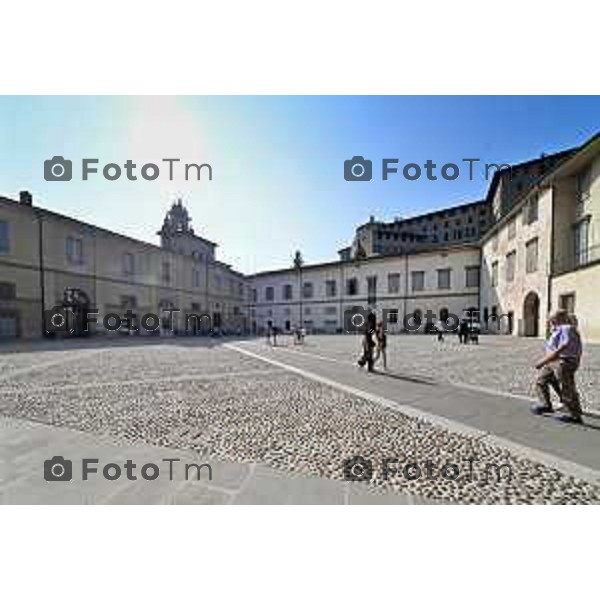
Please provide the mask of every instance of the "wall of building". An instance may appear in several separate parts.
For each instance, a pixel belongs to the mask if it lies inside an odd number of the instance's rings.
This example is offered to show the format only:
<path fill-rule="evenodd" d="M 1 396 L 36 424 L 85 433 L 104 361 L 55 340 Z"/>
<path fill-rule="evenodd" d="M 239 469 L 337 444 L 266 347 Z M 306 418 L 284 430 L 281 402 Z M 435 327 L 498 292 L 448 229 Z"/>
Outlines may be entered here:
<path fill-rule="evenodd" d="M 552 226 L 553 192 L 551 186 L 537 193 L 531 193 L 527 201 L 534 201 L 537 196 L 537 219 L 528 225 L 525 216 L 528 209 L 527 202 L 519 204 L 482 244 L 482 258 L 480 310 L 483 315 L 491 315 L 495 306 L 498 315 L 503 315 L 498 324 L 497 330 L 502 333 L 509 333 L 511 319 L 513 335 L 543 335 L 545 319 L 548 309 L 548 284 L 550 275 L 551 237 Z M 537 238 L 538 242 L 537 259 L 537 269 L 531 273 L 526 271 L 526 244 Z M 507 280 L 507 255 L 516 251 L 514 274 L 512 281 Z M 531 311 L 533 296 L 537 297 L 538 308 L 537 325 L 533 324 Z M 497 285 L 493 285 L 493 266 L 496 261 L 498 265 Z"/>
<path fill-rule="evenodd" d="M 304 327 L 312 331 L 335 332 L 344 330 L 344 312 L 356 308 L 373 309 L 381 319 L 384 310 L 389 311 L 394 309 L 398 311 L 398 324 L 388 323 L 390 332 L 403 330 L 404 317 L 418 309 L 424 314 L 428 309 L 437 314 L 444 308 L 458 316 L 466 309 L 478 306 L 478 286 L 467 287 L 465 267 L 479 267 L 479 251 L 476 247 L 465 246 L 446 251 L 427 252 L 411 255 L 376 258 L 363 261 L 344 262 L 305 267 L 301 273 L 291 270 L 259 274 L 251 278 L 250 286 L 256 290 L 256 302 L 252 301 L 250 307 L 251 318 L 255 323 L 257 332 L 265 330 L 269 321 L 275 326 L 285 330 L 288 326 L 292 328 L 300 325 L 300 311 Z M 438 289 L 438 269 L 451 269 L 451 289 Z M 416 291 L 412 289 L 412 271 L 425 271 L 424 290 Z M 299 298 L 299 288 L 311 282 L 314 294 L 312 298 Z M 390 292 L 388 278 L 389 274 L 397 274 L 399 279 L 399 290 Z M 332 297 L 327 296 L 327 281 L 336 281 L 336 295 Z M 375 295 L 368 295 L 368 278 L 376 277 Z M 357 294 L 348 294 L 348 281 L 354 279 L 357 283 Z M 284 285 L 292 285 L 292 299 L 284 299 Z M 274 288 L 273 300 L 267 300 L 267 288 Z"/>
<path fill-rule="evenodd" d="M 0 203 L 0 220 L 8 224 L 8 247 L 5 251 L 0 250 L 0 285 L 13 290 L 5 297 L 0 295 L 0 319 L 4 320 L 4 328 L 13 322 L 19 336 L 30 337 L 39 331 L 41 320 L 40 281 L 38 265 L 39 258 L 38 230 L 32 208 L 19 206 L 15 201 L 8 204 Z"/>
<path fill-rule="evenodd" d="M 574 297 L 573 311 L 577 317 L 584 341 L 600 343 L 600 313 L 598 309 L 598 292 L 600 280 L 600 263 L 596 264 L 567 273 L 554 278 L 552 284 L 552 303 L 553 309 L 566 307 L 561 300 L 565 296 L 570 295 Z"/>
<path fill-rule="evenodd" d="M 246 298 L 245 277 L 224 264 L 214 260 L 214 245 L 189 235 L 188 245 L 193 249 L 204 248 L 206 255 L 185 254 L 185 248 L 178 246 L 171 250 L 125 237 L 84 223 L 6 199 L 0 199 L 0 221 L 9 222 L 9 252 L 0 252 L 0 282 L 15 286 L 15 298 L 0 299 L 0 319 L 16 318 L 18 323 L 17 337 L 39 337 L 42 333 L 42 292 L 38 244 L 40 219 L 42 224 L 43 283 L 45 295 L 45 310 L 63 304 L 65 289 L 82 290 L 89 301 L 89 307 L 97 310 L 99 323 L 89 328 L 94 333 L 109 333 L 102 325 L 103 317 L 109 313 L 124 314 L 128 307 L 140 317 L 147 312 L 162 316 L 161 307 L 175 307 L 181 311 L 176 318 L 176 328 L 185 331 L 185 313 L 209 313 L 213 319 L 213 326 L 218 317 L 220 328 L 229 331 L 240 331 L 248 325 L 245 319 Z M 76 240 L 78 251 L 70 256 L 67 250 L 67 240 Z M 169 264 L 169 278 L 165 278 L 164 264 Z"/>

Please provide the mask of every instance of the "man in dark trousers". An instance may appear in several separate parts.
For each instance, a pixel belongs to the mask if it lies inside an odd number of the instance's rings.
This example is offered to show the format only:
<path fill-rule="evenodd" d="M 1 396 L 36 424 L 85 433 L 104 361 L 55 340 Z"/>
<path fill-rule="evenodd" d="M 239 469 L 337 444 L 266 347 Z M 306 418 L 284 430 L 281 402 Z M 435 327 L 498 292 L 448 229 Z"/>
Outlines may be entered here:
<path fill-rule="evenodd" d="M 374 337 L 376 328 L 376 316 L 373 312 L 368 314 L 363 332 L 362 345 L 362 355 L 358 362 L 359 366 L 362 368 L 366 364 L 369 372 L 373 372 L 373 364 L 374 362 L 373 351 L 376 345 Z"/>
<path fill-rule="evenodd" d="M 537 392 L 540 402 L 532 407 L 532 412 L 537 415 L 554 412 L 550 396 L 550 388 L 554 389 L 560 397 L 567 412 L 558 416 L 559 420 L 569 423 L 582 423 L 582 410 L 575 382 L 575 374 L 580 364 L 582 352 L 581 338 L 578 331 L 569 322 L 568 313 L 563 310 L 559 310 L 551 316 L 549 321 L 551 328 L 550 336 L 545 345 L 545 357 L 535 365 L 539 372 L 536 383 Z"/>

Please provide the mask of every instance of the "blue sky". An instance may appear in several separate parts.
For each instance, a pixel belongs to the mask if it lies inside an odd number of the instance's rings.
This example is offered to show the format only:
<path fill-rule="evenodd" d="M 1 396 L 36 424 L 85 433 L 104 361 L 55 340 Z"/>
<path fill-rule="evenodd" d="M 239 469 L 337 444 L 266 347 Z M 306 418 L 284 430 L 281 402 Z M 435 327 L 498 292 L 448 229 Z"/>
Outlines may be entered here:
<path fill-rule="evenodd" d="M 482 167 L 471 182 L 462 158 L 480 158 L 482 163 L 517 162 L 580 144 L 600 130 L 600 97 L 335 97 L 59 97 L 18 97 L 0 96 L 0 195 L 17 197 L 20 189 L 29 189 L 39 205 L 147 241 L 158 243 L 156 233 L 171 202 L 181 196 L 189 210 L 197 233 L 218 243 L 218 257 L 244 272 L 288 266 L 297 247 L 309 262 L 337 259 L 337 250 L 351 241 L 355 227 L 369 218 L 393 219 L 481 198 L 487 186 Z M 166 167 L 155 182 L 139 178 L 140 165 L 170 157 L 180 158 L 184 162 L 212 164 L 213 181 L 185 182 L 181 177 L 169 182 Z M 112 161 L 121 165 L 129 158 L 138 165 L 138 180 L 106 181 L 99 172 L 88 181 L 81 181 L 81 158 L 99 158 L 101 166 Z M 408 181 L 398 174 L 381 181 L 381 159 L 394 157 L 403 164 L 431 159 L 438 166 L 438 181 L 429 181 L 424 173 L 418 181 Z M 42 163 L 56 154 L 74 161 L 74 179 L 69 182 L 45 182 Z M 345 182 L 342 163 L 356 154 L 373 160 L 373 182 Z M 463 166 L 460 178 L 448 182 L 439 175 L 440 166 L 449 161 Z"/>

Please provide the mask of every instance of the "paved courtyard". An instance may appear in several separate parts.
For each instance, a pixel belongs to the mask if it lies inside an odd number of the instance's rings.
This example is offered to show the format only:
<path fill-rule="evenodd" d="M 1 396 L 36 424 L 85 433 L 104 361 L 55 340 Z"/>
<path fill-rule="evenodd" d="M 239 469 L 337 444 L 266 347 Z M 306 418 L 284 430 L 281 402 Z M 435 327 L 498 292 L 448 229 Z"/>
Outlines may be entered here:
<path fill-rule="evenodd" d="M 63 501 L 108 501 L 259 502 L 398 501 L 480 503 L 597 503 L 600 499 L 600 427 L 559 426 L 549 419 L 529 417 L 524 399 L 477 392 L 478 387 L 521 395 L 530 394 L 531 364 L 540 342 L 485 337 L 479 347 L 462 347 L 449 338 L 442 346 L 423 336 L 401 336 L 390 338 L 389 377 L 368 376 L 353 364 L 359 340 L 352 336 L 309 337 L 305 346 L 295 348 L 284 338 L 282 347 L 270 348 L 263 340 L 208 342 L 204 340 L 118 341 L 109 345 L 98 341 L 41 343 L 10 348 L 0 354 L 0 412 L 5 432 L 0 438 L 0 497 L 6 502 L 25 502 L 39 498 L 39 486 L 52 492 L 55 501 L 60 501 L 59 484 L 42 481 L 41 458 L 95 448 L 106 456 L 105 448 L 119 448 L 120 457 L 135 449 L 148 457 L 179 452 L 213 461 L 221 473 L 236 473 L 231 489 L 221 485 L 179 489 L 153 487 L 154 482 L 130 483 L 122 494 L 78 488 L 83 496 L 65 495 Z M 582 376 L 582 392 L 588 407 L 595 407 L 600 351 L 588 348 Z M 347 484 L 343 464 L 355 456 L 365 457 L 374 468 L 367 481 Z M 381 467 L 390 456 L 398 460 L 398 471 L 386 476 Z M 418 465 L 420 476 L 412 477 L 400 468 L 407 464 Z M 498 465 L 510 470 L 511 478 L 499 477 L 494 470 Z M 447 477 L 439 475 L 448 463 L 457 466 Z M 250 495 L 241 483 L 249 477 Z"/>
<path fill-rule="evenodd" d="M 542 356 L 543 343 L 540 339 L 518 338 L 510 336 L 481 336 L 479 345 L 459 345 L 456 335 L 447 335 L 443 343 L 438 343 L 432 335 L 388 335 L 388 366 L 391 371 L 433 379 L 437 381 L 475 386 L 525 396 L 535 397 L 534 383 L 536 372 L 533 366 Z M 584 348 L 584 357 L 576 378 L 584 410 L 600 412 L 600 344 L 586 344 Z M 357 355 L 359 343 L 355 336 L 316 336 L 308 339 L 301 350 L 346 361 Z M 290 345 L 289 339 L 284 338 L 282 343 Z"/>

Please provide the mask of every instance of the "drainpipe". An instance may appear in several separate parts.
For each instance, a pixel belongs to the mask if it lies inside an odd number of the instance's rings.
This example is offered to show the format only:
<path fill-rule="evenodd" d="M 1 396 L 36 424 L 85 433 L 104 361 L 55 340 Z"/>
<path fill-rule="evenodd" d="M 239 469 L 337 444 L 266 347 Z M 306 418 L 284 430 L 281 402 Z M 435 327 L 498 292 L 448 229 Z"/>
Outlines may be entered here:
<path fill-rule="evenodd" d="M 554 250 L 555 213 L 555 185 L 552 185 L 551 190 L 552 196 L 550 204 L 551 212 L 550 242 L 549 261 L 549 265 L 547 277 L 547 314 L 551 313 L 552 305 L 552 282 L 553 272 Z"/>
<path fill-rule="evenodd" d="M 45 283 L 44 266 L 43 243 L 43 220 L 41 214 L 36 211 L 38 223 L 38 244 L 40 283 L 40 292 L 41 308 L 40 312 L 41 334 L 43 338 L 45 335 L 45 317 L 44 313 L 45 309 Z"/>
<path fill-rule="evenodd" d="M 403 300 L 403 319 L 402 323 L 404 329 L 404 324 L 406 321 L 406 317 L 408 289 L 409 280 L 408 273 L 408 255 L 409 254 L 405 253 L 405 280 Z"/>

